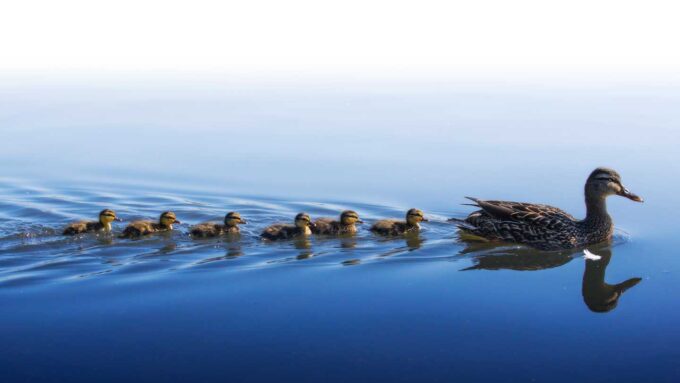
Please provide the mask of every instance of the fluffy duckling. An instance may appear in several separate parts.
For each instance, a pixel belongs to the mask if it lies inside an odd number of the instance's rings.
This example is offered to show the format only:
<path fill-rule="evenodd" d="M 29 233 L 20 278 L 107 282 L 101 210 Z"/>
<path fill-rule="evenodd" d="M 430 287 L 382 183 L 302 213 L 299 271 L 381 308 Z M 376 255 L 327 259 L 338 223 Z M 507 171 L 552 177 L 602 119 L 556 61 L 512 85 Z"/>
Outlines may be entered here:
<path fill-rule="evenodd" d="M 298 237 L 308 236 L 312 234 L 311 228 L 314 226 L 309 215 L 305 213 L 300 213 L 295 216 L 294 225 L 286 224 L 276 224 L 265 228 L 261 235 L 262 238 L 270 240 L 280 240 Z"/>
<path fill-rule="evenodd" d="M 331 218 L 320 218 L 315 221 L 311 231 L 315 234 L 330 235 L 354 234 L 357 232 L 356 223 L 362 224 L 363 222 L 355 211 L 347 210 L 341 213 L 339 221 L 334 220 Z"/>
<path fill-rule="evenodd" d="M 214 237 L 225 234 L 236 234 L 240 232 L 238 225 L 248 223 L 236 212 L 228 212 L 224 219 L 224 225 L 218 224 L 220 223 L 208 222 L 202 223 L 192 227 L 190 232 L 193 237 L 202 238 Z"/>
<path fill-rule="evenodd" d="M 180 224 L 181 223 L 176 217 L 175 212 L 167 211 L 161 214 L 158 222 L 148 221 L 137 221 L 130 223 L 119 237 L 120 238 L 131 238 L 143 236 L 157 232 L 168 231 L 172 230 L 174 223 Z"/>
<path fill-rule="evenodd" d="M 377 234 L 389 236 L 395 236 L 413 232 L 417 232 L 420 228 L 419 222 L 426 222 L 429 220 L 424 217 L 423 211 L 413 208 L 406 213 L 406 221 L 401 221 L 393 219 L 387 219 L 378 221 L 371 227 L 371 231 Z"/>
<path fill-rule="evenodd" d="M 83 233 L 102 231 L 111 232 L 111 222 L 116 221 L 121 221 L 113 210 L 105 209 L 99 213 L 99 221 L 81 221 L 69 224 L 63 232 L 63 235 L 75 235 Z"/>

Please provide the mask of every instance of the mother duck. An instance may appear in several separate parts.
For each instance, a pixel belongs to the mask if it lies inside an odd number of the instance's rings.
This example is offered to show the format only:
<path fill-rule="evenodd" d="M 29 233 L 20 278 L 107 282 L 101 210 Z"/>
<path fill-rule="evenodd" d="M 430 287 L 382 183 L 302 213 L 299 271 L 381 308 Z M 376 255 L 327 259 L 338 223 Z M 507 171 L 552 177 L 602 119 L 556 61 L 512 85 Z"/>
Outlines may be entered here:
<path fill-rule="evenodd" d="M 613 169 L 600 167 L 594 170 L 587 179 L 585 186 L 585 199 L 587 210 L 586 218 L 580 221 L 558 208 L 546 205 L 503 201 L 489 201 L 468 197 L 480 210 L 473 212 L 464 220 L 450 219 L 456 223 L 463 234 L 489 241 L 507 242 L 524 244 L 542 250 L 555 250 L 579 248 L 598 243 L 611 240 L 614 229 L 613 222 L 606 209 L 606 198 L 611 195 L 619 195 L 637 202 L 643 202 L 642 198 L 632 193 L 622 184 L 620 175 Z"/>

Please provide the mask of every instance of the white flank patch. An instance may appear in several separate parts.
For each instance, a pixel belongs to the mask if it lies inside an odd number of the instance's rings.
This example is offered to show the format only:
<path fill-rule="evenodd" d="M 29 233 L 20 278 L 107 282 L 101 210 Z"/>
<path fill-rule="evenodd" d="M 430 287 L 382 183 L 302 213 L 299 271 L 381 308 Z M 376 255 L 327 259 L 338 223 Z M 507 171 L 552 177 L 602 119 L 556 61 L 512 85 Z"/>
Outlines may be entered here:
<path fill-rule="evenodd" d="M 600 260 L 602 257 L 598 255 L 592 253 L 586 249 L 585 251 L 584 249 L 584 258 L 590 260 Z"/>

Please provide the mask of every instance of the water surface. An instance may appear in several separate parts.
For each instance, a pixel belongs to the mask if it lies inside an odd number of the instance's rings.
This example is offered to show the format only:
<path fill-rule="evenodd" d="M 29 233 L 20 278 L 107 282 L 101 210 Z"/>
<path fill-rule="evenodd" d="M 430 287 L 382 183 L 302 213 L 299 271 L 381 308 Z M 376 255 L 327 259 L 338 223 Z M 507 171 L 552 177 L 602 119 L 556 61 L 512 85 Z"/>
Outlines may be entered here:
<path fill-rule="evenodd" d="M 131 380 L 260 382 L 265 381 L 575 381 L 600 382 L 643 381 L 672 382 L 680 378 L 677 323 L 680 318 L 676 221 L 678 158 L 679 88 L 654 86 L 549 87 L 441 84 L 243 84 L 224 81 L 168 83 L 62 82 L 5 82 L 0 88 L 0 160 L 4 164 L 0 182 L 0 380 L 10 382 L 114 381 Z M 550 203 L 581 217 L 584 213 L 582 186 L 590 170 L 603 165 L 617 168 L 629 188 L 647 199 L 644 205 L 612 197 L 608 206 L 618 228 L 614 244 L 591 248 L 602 260 L 584 260 L 581 252 L 543 253 L 516 247 L 469 246 L 459 241 L 447 218 L 467 215 L 464 196 Z M 268 223 L 290 220 L 299 210 L 318 216 L 336 216 L 342 209 L 353 208 L 369 223 L 384 217 L 401 217 L 410 206 L 423 209 L 431 220 L 417 237 L 380 239 L 363 228 L 354 238 L 312 238 L 307 241 L 264 243 L 256 236 Z M 103 208 L 112 208 L 127 221 L 154 217 L 171 208 L 183 223 L 174 232 L 131 241 L 101 234 L 67 238 L 58 234 L 69 221 L 93 217 Z M 230 210 L 239 211 L 249 222 L 238 239 L 192 240 L 187 234 L 190 224 L 221 219 Z"/>

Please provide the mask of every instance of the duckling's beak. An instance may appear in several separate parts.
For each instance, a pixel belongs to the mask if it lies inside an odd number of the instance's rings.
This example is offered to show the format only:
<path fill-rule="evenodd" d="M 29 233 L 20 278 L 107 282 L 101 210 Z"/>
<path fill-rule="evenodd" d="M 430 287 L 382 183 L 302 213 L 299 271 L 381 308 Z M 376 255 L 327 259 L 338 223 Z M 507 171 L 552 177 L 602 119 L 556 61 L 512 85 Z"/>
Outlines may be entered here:
<path fill-rule="evenodd" d="M 425 222 L 429 222 L 429 219 L 428 219 L 424 217 L 422 217 L 422 221 Z"/>
<path fill-rule="evenodd" d="M 117 221 L 122 222 L 123 220 L 123 219 L 119 217 L 115 217 L 114 220 Z"/>
<path fill-rule="evenodd" d="M 175 219 L 174 224 L 181 224 L 181 221 L 177 220 L 176 221 Z"/>
<path fill-rule="evenodd" d="M 247 224 L 247 221 L 244 219 L 240 218 L 239 220 L 241 224 Z"/>
<path fill-rule="evenodd" d="M 361 224 L 365 223 L 364 222 L 363 220 L 358 219 L 356 222 L 356 223 Z"/>
<path fill-rule="evenodd" d="M 621 191 L 617 194 L 620 196 L 625 197 L 633 201 L 638 202 L 643 202 L 643 199 L 639 196 L 631 192 L 625 187 L 621 184 Z"/>

